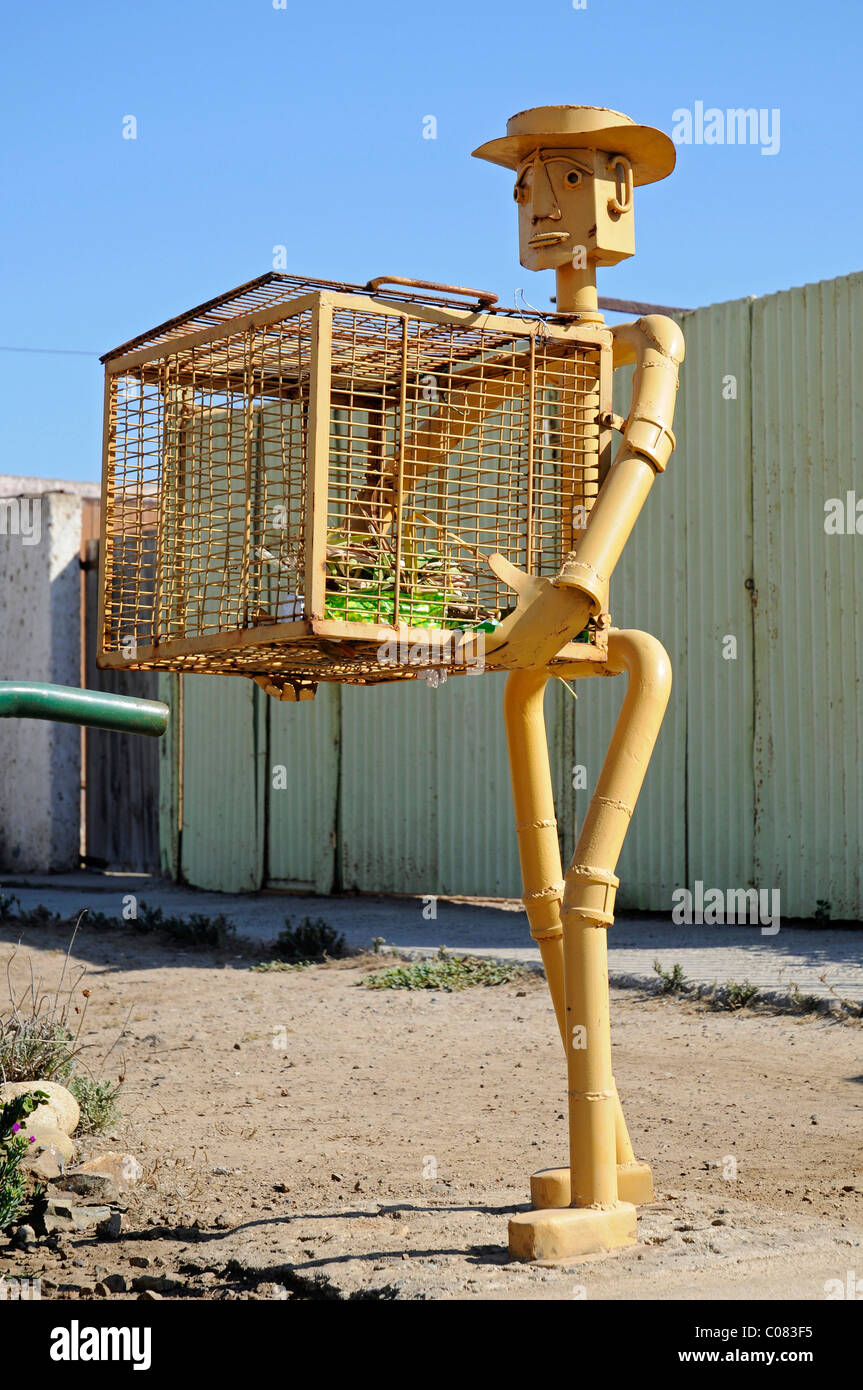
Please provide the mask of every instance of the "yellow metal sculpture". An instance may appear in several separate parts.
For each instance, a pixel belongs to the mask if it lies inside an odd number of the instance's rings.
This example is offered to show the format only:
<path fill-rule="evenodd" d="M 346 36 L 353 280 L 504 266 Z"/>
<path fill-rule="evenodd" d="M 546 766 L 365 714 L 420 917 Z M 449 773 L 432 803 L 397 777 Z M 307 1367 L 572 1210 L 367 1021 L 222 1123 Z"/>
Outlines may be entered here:
<path fill-rule="evenodd" d="M 540 949 L 567 1057 L 570 1166 L 536 1173 L 531 1180 L 532 1211 L 510 1221 L 510 1252 L 520 1259 L 556 1259 L 605 1250 L 636 1241 L 636 1206 L 653 1198 L 650 1168 L 634 1158 L 612 1072 L 606 931 L 612 923 L 617 880 L 614 870 L 670 694 L 670 662 L 660 642 L 644 632 L 610 630 L 605 664 L 574 664 L 559 673 L 574 677 L 627 672 L 629 687 L 570 866 L 563 881 L 541 700 L 550 673 L 541 663 L 553 653 L 552 635 L 607 610 L 609 579 L 657 472 L 664 470 L 675 443 L 671 426 L 684 338 L 672 319 L 655 314 L 610 330 L 615 366 L 634 361 L 633 396 L 627 420 L 618 422 L 624 439 L 588 517 L 577 547 L 566 557 L 550 591 L 536 601 L 530 615 L 531 638 L 521 637 L 534 659 L 508 677 L 505 708 L 513 791 L 527 915 Z M 483 145 L 474 154 L 516 171 L 514 194 L 518 207 L 521 261 L 528 269 L 556 269 L 558 311 L 577 321 L 599 321 L 594 268 L 634 254 L 633 188 L 669 175 L 675 163 L 674 145 L 662 132 L 636 125 L 619 113 L 599 108 L 569 106 L 528 109 L 509 120 L 506 136 Z"/>
<path fill-rule="evenodd" d="M 633 188 L 671 173 L 675 148 L 667 136 L 600 107 L 556 106 L 523 111 L 475 155 L 514 170 L 522 265 L 557 271 L 555 314 L 499 309 L 493 294 L 389 276 L 355 286 L 273 273 L 207 303 L 106 354 L 99 664 L 111 667 L 247 676 L 279 700 L 311 700 L 320 680 L 367 684 L 477 671 L 508 670 L 505 711 L 524 895 L 531 933 L 538 942 L 567 1056 L 571 1166 L 537 1173 L 530 1182 L 533 1210 L 510 1223 L 510 1250 L 517 1259 L 553 1259 L 609 1249 L 636 1239 L 636 1205 L 652 1198 L 651 1171 L 633 1155 L 612 1075 L 606 943 L 618 882 L 614 870 L 671 689 L 668 657 L 654 637 L 610 627 L 608 582 L 656 474 L 665 468 L 674 445 L 671 423 L 684 340 L 673 320 L 657 314 L 609 328 L 598 310 L 595 268 L 634 254 Z M 628 690 L 570 868 L 562 873 L 542 705 L 549 676 L 575 677 L 628 674 Z M 626 420 L 612 414 L 612 370 L 634 365 L 632 402 Z M 623 437 L 612 460 L 612 431 Z"/>

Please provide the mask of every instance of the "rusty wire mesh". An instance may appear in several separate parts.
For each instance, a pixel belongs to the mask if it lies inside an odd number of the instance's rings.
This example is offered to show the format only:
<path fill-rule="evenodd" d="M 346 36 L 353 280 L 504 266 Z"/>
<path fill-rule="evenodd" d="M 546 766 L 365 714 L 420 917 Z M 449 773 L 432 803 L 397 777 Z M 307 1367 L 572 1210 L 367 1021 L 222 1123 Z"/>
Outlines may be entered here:
<path fill-rule="evenodd" d="M 382 628 L 493 631 L 516 601 L 487 563 L 494 552 L 533 574 L 552 575 L 574 543 L 600 485 L 600 346 L 529 325 L 514 331 L 510 320 L 458 311 L 428 315 L 333 295 L 331 351 L 321 357 L 310 300 L 266 324 L 227 319 L 216 337 L 211 317 L 190 341 L 188 320 L 156 330 L 129 364 L 113 353 L 108 360 L 102 651 L 113 663 L 168 669 L 368 681 L 414 674 L 375 660 Z M 315 460 L 309 459 L 312 389 L 329 396 L 327 437 Z M 313 533 L 309 502 L 313 476 L 319 497 L 325 497 L 325 524 Z M 309 575 L 325 573 L 321 605 L 313 612 Z"/>

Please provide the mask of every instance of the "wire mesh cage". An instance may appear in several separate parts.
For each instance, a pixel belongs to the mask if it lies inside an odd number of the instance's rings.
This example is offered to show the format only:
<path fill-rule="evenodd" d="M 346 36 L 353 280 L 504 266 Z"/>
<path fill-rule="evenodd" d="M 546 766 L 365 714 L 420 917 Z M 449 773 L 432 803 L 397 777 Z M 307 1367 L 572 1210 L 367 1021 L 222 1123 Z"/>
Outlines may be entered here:
<path fill-rule="evenodd" d="M 496 631 L 517 599 L 489 562 L 497 554 L 528 574 L 552 577 L 576 542 L 608 466 L 611 359 L 609 330 L 465 304 L 416 291 L 395 293 L 270 274 L 106 355 L 100 665 L 267 677 L 275 690 L 300 691 L 323 679 L 362 683 L 416 677 L 428 663 L 427 649 L 454 672 L 472 666 L 465 638 L 475 634 L 493 654 Z M 595 646 L 595 632 L 584 632 L 585 647 Z"/>

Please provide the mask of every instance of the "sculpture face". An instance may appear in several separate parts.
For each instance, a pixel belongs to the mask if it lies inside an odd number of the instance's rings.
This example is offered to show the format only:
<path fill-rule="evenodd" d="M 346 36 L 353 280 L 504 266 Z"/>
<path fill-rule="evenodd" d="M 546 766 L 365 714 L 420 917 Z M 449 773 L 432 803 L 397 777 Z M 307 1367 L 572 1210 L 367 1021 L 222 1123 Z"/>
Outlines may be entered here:
<path fill-rule="evenodd" d="M 518 167 L 514 193 L 519 215 L 520 264 L 537 271 L 575 263 L 580 255 L 584 264 L 612 264 L 634 253 L 632 168 L 625 156 L 610 155 L 601 151 L 544 148 L 533 151 Z"/>

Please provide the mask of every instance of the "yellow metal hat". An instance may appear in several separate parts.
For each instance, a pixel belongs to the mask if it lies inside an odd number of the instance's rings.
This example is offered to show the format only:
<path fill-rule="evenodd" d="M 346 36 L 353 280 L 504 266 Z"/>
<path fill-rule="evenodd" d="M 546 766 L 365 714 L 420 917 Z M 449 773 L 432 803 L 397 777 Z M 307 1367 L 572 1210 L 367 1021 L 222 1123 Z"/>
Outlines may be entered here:
<path fill-rule="evenodd" d="M 507 136 L 488 141 L 473 151 L 473 155 L 514 170 L 530 151 L 538 147 L 561 148 L 565 147 L 597 149 L 626 156 L 632 164 L 634 184 L 642 185 L 664 178 L 672 172 L 676 161 L 676 150 L 673 142 L 665 133 L 655 128 L 636 124 L 626 115 L 608 108 L 580 105 L 556 105 L 531 108 L 516 114 L 507 121 Z"/>

